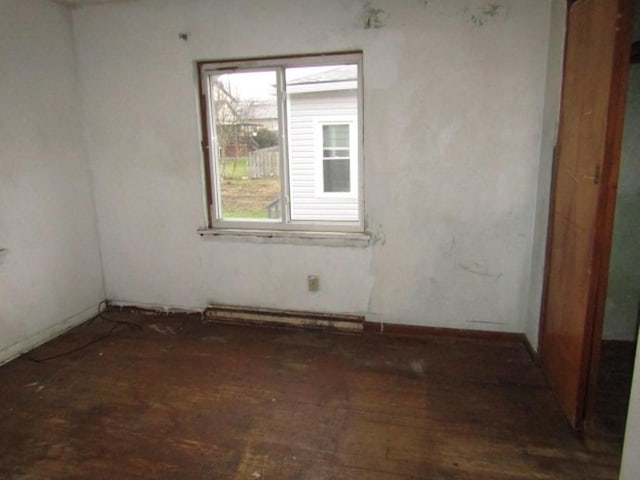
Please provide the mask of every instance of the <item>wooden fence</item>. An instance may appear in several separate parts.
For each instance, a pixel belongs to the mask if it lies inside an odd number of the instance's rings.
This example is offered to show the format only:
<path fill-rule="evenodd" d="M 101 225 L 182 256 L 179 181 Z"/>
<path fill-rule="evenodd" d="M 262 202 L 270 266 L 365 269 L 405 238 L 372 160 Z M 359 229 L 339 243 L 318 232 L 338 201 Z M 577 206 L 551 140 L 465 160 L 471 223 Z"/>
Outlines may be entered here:
<path fill-rule="evenodd" d="M 279 177 L 280 158 L 279 147 L 270 147 L 268 148 L 260 149 L 253 152 L 249 152 L 247 159 L 247 169 L 249 178 Z"/>

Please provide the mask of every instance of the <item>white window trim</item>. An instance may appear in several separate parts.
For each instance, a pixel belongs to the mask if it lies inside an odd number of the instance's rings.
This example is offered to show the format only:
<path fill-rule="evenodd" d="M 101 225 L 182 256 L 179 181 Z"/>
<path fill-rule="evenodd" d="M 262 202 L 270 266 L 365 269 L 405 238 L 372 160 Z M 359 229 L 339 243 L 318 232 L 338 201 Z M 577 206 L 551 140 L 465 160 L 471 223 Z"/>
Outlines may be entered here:
<path fill-rule="evenodd" d="M 358 68 L 357 90 L 358 100 L 358 118 L 362 118 L 363 89 L 362 84 L 362 52 L 357 52 L 346 53 L 324 54 L 304 56 L 226 61 L 199 62 L 201 83 L 205 98 L 208 135 L 207 143 L 212 151 L 208 155 L 211 178 L 205 180 L 213 194 L 213 206 L 206 205 L 206 218 L 209 226 L 199 230 L 200 235 L 256 236 L 255 232 L 262 232 L 258 237 L 311 238 L 341 243 L 346 238 L 343 234 L 360 234 L 356 243 L 361 244 L 368 236 L 364 231 L 364 186 L 362 180 L 363 174 L 362 122 L 355 121 L 357 135 L 349 135 L 356 138 L 357 162 L 351 162 L 350 168 L 355 168 L 355 174 L 351 171 L 351 195 L 359 198 L 358 204 L 359 218 L 358 222 L 342 221 L 311 221 L 291 220 L 288 174 L 288 149 L 286 139 L 288 128 L 285 104 L 287 95 L 285 90 L 280 90 L 278 106 L 281 137 L 282 200 L 284 200 L 282 220 L 254 219 L 230 220 L 221 218 L 217 199 L 219 194 L 218 178 L 216 168 L 213 127 L 211 105 L 209 99 L 209 80 L 212 75 L 224 72 L 262 70 L 273 68 L 282 72 L 287 68 L 293 67 L 356 64 Z M 328 195 L 344 195 L 344 192 L 332 192 Z"/>
<path fill-rule="evenodd" d="M 315 195 L 319 198 L 347 198 L 352 199 L 358 197 L 358 161 L 359 155 L 358 146 L 357 123 L 357 117 L 351 116 L 332 116 L 332 117 L 313 118 L 314 138 L 315 188 Z M 324 165 L 323 142 L 323 126 L 328 125 L 345 125 L 349 125 L 349 146 L 350 156 L 349 161 L 350 183 L 350 188 L 348 192 L 325 192 L 324 187 Z"/>
<path fill-rule="evenodd" d="M 223 241 L 228 240 L 252 243 L 265 243 L 303 245 L 334 246 L 339 247 L 368 247 L 371 240 L 371 234 L 367 232 L 310 231 L 302 230 L 289 231 L 283 230 L 249 229 L 215 228 L 204 228 L 197 231 L 201 237 Z"/>

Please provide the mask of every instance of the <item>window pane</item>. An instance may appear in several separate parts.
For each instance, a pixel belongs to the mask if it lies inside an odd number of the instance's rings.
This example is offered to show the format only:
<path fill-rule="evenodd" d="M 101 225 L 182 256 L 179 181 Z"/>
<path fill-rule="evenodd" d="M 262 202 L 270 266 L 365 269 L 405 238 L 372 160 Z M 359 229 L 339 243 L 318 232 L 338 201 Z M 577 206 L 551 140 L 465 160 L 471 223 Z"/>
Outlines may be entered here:
<path fill-rule="evenodd" d="M 323 158 L 345 158 L 349 159 L 349 150 L 347 149 L 326 149 L 326 147 L 323 151 Z"/>
<path fill-rule="evenodd" d="M 349 144 L 350 140 L 349 135 L 349 124 L 335 124 L 333 125 L 323 125 L 322 129 L 323 143 L 323 182 L 325 192 L 350 192 Z M 347 147 L 345 148 L 330 148 L 332 147 Z"/>
<path fill-rule="evenodd" d="M 352 184 L 357 185 L 359 95 L 358 88 L 358 64 L 336 64 L 332 65 L 285 68 L 287 110 L 288 164 L 290 211 L 291 221 L 352 222 L 359 220 L 359 201 L 357 188 L 352 189 Z"/>
<path fill-rule="evenodd" d="M 281 211 L 280 152 L 278 141 L 280 137 L 276 91 L 277 77 L 275 70 L 270 71 L 240 72 L 220 75 L 212 77 L 212 109 L 215 115 L 216 167 L 219 188 L 218 197 L 221 217 L 226 220 L 251 219 L 281 219 Z"/>
<path fill-rule="evenodd" d="M 357 81 L 357 65 L 353 64 L 338 64 L 336 65 L 290 67 L 285 70 L 286 76 L 286 83 L 289 91 L 296 90 L 303 90 L 307 87 L 306 91 L 318 91 L 317 86 L 323 84 L 331 84 L 329 88 L 333 88 L 336 84 L 354 81 Z"/>
<path fill-rule="evenodd" d="M 325 192 L 350 192 L 350 173 L 349 160 L 324 160 L 323 163 L 324 189 Z"/>
<path fill-rule="evenodd" d="M 349 148 L 349 125 L 323 125 L 323 145 L 325 148 L 332 147 L 336 147 Z"/>

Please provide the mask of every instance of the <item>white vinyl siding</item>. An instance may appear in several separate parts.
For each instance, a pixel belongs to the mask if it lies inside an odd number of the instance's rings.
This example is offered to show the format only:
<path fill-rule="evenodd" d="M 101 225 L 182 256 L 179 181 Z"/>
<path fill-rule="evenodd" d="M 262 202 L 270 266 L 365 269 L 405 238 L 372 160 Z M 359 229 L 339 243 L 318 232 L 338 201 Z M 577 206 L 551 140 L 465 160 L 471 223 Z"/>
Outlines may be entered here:
<path fill-rule="evenodd" d="M 357 165 L 358 161 L 357 136 L 358 103 L 356 90 L 338 90 L 309 93 L 290 94 L 288 99 L 289 155 L 290 170 L 289 175 L 292 220 L 357 221 L 359 216 Z M 350 152 L 351 160 L 349 192 L 340 192 L 326 193 L 323 188 L 322 151 L 322 124 L 348 124 L 351 132 Z"/>

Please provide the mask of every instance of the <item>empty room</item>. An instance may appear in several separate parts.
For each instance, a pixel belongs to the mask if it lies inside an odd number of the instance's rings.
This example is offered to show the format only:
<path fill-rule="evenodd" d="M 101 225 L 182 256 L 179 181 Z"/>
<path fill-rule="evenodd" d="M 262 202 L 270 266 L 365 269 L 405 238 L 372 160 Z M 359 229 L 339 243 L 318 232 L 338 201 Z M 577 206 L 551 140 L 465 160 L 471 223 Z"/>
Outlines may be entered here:
<path fill-rule="evenodd" d="M 0 0 L 0 479 L 559 479 L 640 479 L 640 365 L 635 347 L 640 311 L 640 71 L 638 0 Z"/>

